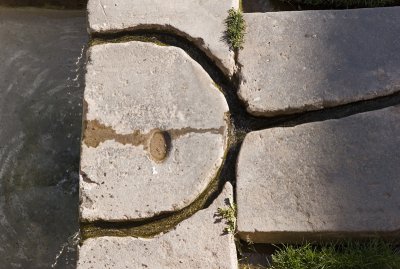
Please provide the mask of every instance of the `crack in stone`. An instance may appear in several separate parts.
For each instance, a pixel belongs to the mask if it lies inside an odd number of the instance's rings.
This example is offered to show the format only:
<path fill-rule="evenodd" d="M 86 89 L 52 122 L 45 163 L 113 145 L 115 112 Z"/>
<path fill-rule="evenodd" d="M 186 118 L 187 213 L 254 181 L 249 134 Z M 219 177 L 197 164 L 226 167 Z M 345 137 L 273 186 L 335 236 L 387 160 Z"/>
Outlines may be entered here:
<path fill-rule="evenodd" d="M 241 66 L 237 62 L 236 71 L 232 78 L 227 77 L 215 61 L 206 53 L 188 38 L 175 33 L 168 29 L 164 31 L 165 29 L 158 27 L 154 29 L 150 27 L 143 28 L 143 24 L 141 29 L 126 29 L 112 32 L 92 33 L 92 44 L 113 43 L 121 43 L 134 40 L 141 42 L 151 42 L 180 48 L 186 52 L 192 59 L 199 63 L 212 79 L 226 98 L 232 118 L 232 123 L 236 132 L 243 133 L 259 130 L 283 126 L 293 126 L 309 122 L 322 121 L 330 119 L 337 119 L 364 112 L 371 111 L 400 104 L 400 93 L 396 93 L 380 97 L 357 101 L 346 104 L 338 105 L 333 105 L 315 110 L 307 111 L 299 111 L 289 114 L 284 113 L 268 117 L 258 116 L 252 115 L 247 112 L 248 105 L 238 97 L 238 90 L 240 82 L 240 72 Z M 235 58 L 241 52 L 235 51 Z"/>
<path fill-rule="evenodd" d="M 205 191 L 191 204 L 187 208 L 165 215 L 161 215 L 154 218 L 138 221 L 130 221 L 114 223 L 109 222 L 81 223 L 83 238 L 102 236 L 121 236 L 152 237 L 163 232 L 167 232 L 199 210 L 207 208 L 220 193 L 223 185 L 227 180 L 231 182 L 234 188 L 236 179 L 236 161 L 242 143 L 247 133 L 264 129 L 293 126 L 309 122 L 321 121 L 341 118 L 360 113 L 375 110 L 400 104 L 400 93 L 391 95 L 318 110 L 302 112 L 289 115 L 279 115 L 267 118 L 250 115 L 246 109 L 246 105 L 237 95 L 238 88 L 240 81 L 238 71 L 229 79 L 211 57 L 186 38 L 170 32 L 165 32 L 161 29 L 154 29 L 148 28 L 144 30 L 131 29 L 110 33 L 92 33 L 92 44 L 112 43 L 125 42 L 135 40 L 141 42 L 149 42 L 181 48 L 194 60 L 199 63 L 212 79 L 226 98 L 231 116 L 229 129 L 227 154 L 220 168 L 220 173 Z M 112 130 L 101 130 L 108 139 L 120 140 L 124 143 L 130 142 L 145 146 L 149 134 L 142 134 L 138 132 L 128 135 L 121 135 Z M 188 133 L 222 133 L 226 130 L 222 127 L 218 129 L 196 129 L 190 128 L 168 130 L 171 139 L 176 139 Z M 85 144 L 98 146 L 100 142 L 90 136 L 93 132 L 89 130 L 89 138 L 85 132 L 84 137 Z M 238 52 L 235 52 L 236 60 Z M 240 71 L 240 65 L 236 69 Z"/>
<path fill-rule="evenodd" d="M 80 224 L 82 240 L 85 240 L 89 238 L 107 236 L 118 236 L 120 237 L 129 236 L 141 238 L 152 238 L 162 233 L 167 233 L 183 221 L 187 219 L 200 210 L 208 208 L 221 193 L 226 182 L 231 179 L 235 172 L 235 169 L 231 169 L 237 157 L 238 151 L 240 144 L 233 144 L 228 142 L 228 146 L 224 154 L 223 160 L 224 160 L 216 175 L 211 181 L 207 187 L 191 204 L 184 208 L 173 212 L 165 212 L 150 218 L 124 221 L 114 222 L 109 221 L 81 222 Z"/>

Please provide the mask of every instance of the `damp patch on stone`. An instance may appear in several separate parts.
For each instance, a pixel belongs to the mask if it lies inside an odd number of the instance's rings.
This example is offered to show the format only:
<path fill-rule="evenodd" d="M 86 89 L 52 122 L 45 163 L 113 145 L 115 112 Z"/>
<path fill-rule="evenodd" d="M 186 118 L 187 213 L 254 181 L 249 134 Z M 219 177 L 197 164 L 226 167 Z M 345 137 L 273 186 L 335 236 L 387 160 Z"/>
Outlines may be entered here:
<path fill-rule="evenodd" d="M 228 107 L 224 97 L 204 69 L 181 49 L 140 42 L 125 42 L 127 43 L 101 44 L 89 48 L 84 100 L 86 104 L 81 159 L 81 173 L 87 180 L 80 180 L 81 200 L 80 214 L 83 222 L 99 221 L 118 222 L 142 220 L 164 214 L 178 211 L 192 203 L 207 187 L 217 174 L 222 163 L 227 146 L 228 123 L 227 119 Z"/>

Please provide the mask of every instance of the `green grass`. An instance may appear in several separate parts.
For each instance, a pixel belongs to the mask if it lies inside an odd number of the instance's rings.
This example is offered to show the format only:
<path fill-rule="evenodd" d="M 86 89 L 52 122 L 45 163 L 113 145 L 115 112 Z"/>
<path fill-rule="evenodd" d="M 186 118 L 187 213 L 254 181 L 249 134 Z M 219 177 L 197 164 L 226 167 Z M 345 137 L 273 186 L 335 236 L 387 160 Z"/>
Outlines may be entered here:
<path fill-rule="evenodd" d="M 275 269 L 400 269 L 400 255 L 394 251 L 392 245 L 380 240 L 374 240 L 366 242 L 359 242 L 349 241 L 339 244 L 329 244 L 319 247 L 308 244 L 298 247 L 288 245 L 281 248 L 272 256 L 272 268 Z"/>
<path fill-rule="evenodd" d="M 228 16 L 226 20 L 225 21 L 227 29 L 226 30 L 225 37 L 228 43 L 232 49 L 243 49 L 245 31 L 246 27 L 242 12 L 233 8 L 231 8 L 228 12 Z"/>
<path fill-rule="evenodd" d="M 387 6 L 400 5 L 400 0 L 284 0 L 284 2 L 304 4 L 304 5 L 315 6 L 327 7 L 336 8 L 345 8 L 368 7 L 374 7 Z"/>
<path fill-rule="evenodd" d="M 230 200 L 229 199 L 229 204 L 227 208 L 218 208 L 218 215 L 224 219 L 225 219 L 226 223 L 227 226 L 225 227 L 224 232 L 229 233 L 235 234 L 236 232 L 236 204 L 235 204 Z"/>

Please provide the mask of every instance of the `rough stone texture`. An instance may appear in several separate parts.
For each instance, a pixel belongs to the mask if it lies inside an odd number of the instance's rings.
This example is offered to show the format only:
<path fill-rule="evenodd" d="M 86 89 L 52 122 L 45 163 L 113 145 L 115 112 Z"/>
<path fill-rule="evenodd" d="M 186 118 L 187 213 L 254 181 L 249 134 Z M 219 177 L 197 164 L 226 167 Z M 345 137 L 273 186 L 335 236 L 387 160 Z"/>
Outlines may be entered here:
<path fill-rule="evenodd" d="M 226 114 L 229 109 L 223 96 L 206 72 L 180 48 L 160 46 L 151 43 L 129 42 L 127 43 L 97 45 L 91 48 L 89 52 L 84 100 L 87 104 L 86 125 L 82 144 L 81 163 L 81 216 L 84 221 L 103 220 L 116 221 L 147 218 L 161 213 L 182 209 L 198 197 L 215 176 L 222 162 L 227 142 L 226 134 L 227 130 Z M 149 154 L 149 142 L 154 132 L 159 129 L 168 133 L 168 156 L 161 162 L 154 161 Z"/>
<path fill-rule="evenodd" d="M 106 237 L 94 238 L 86 240 L 80 248 L 78 265 L 78 269 L 101 268 L 146 268 L 153 269 L 172 268 L 176 269 L 201 268 L 238 269 L 236 250 L 233 235 L 222 232 L 226 226 L 225 220 L 221 219 L 217 212 L 218 208 L 226 208 L 229 204 L 228 199 L 233 200 L 233 191 L 232 186 L 227 182 L 223 191 L 210 207 L 204 210 L 198 212 L 190 218 L 182 222 L 172 231 L 152 239 L 145 239 L 129 237 Z"/>
<path fill-rule="evenodd" d="M 400 106 L 359 114 L 346 118 L 306 124 L 288 128 L 276 128 L 253 132 L 247 135 L 242 146 L 238 160 L 237 181 L 238 227 L 239 233 L 242 238 L 250 237 L 254 242 L 282 242 L 344 237 L 379 236 L 399 236 L 400 226 L 400 157 L 398 147 L 400 143 Z"/>
<path fill-rule="evenodd" d="M 239 0 L 172 0 L 168 1 L 162 0 L 149 0 L 135 1 L 127 0 L 123 1 L 111 0 L 89 0 L 88 5 L 89 27 L 89 32 L 108 32 L 125 30 L 146 29 L 159 29 L 172 31 L 177 34 L 185 37 L 192 41 L 214 60 L 219 67 L 228 75 L 232 75 L 235 69 L 234 54 L 230 49 L 224 38 L 224 33 L 226 28 L 224 22 L 228 14 L 228 10 L 233 7 L 237 9 L 239 6 Z"/>
<path fill-rule="evenodd" d="M 244 14 L 248 26 L 244 50 L 239 52 L 239 63 L 241 67 L 241 83 L 239 91 L 239 97 L 247 103 L 249 112 L 255 115 L 272 116 L 279 114 L 286 114 L 329 107 L 391 94 L 400 90 L 400 13 L 400 7 L 351 10 L 335 10 Z"/>

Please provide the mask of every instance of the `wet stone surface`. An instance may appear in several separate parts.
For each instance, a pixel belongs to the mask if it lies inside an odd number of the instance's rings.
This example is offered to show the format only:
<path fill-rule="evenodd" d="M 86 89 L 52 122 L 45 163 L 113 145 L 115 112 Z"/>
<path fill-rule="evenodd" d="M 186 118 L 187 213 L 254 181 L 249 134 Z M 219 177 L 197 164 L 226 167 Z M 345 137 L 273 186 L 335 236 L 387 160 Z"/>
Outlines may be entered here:
<path fill-rule="evenodd" d="M 103 32 L 128 31 L 142 29 L 154 30 L 158 29 L 165 32 L 171 31 L 176 34 L 183 36 L 194 43 L 206 53 L 208 57 L 212 58 L 225 74 L 232 76 L 235 68 L 234 53 L 230 50 L 228 45 L 224 39 L 225 26 L 224 22 L 228 14 L 228 10 L 233 7 L 238 8 L 239 4 L 239 0 L 169 0 L 171 1 L 159 0 L 125 1 L 109 0 L 89 0 L 88 4 L 89 26 L 90 33 Z"/>
<path fill-rule="evenodd" d="M 363 113 L 340 119 L 311 123 L 285 128 L 275 128 L 249 133 L 243 143 L 238 160 L 237 175 L 238 231 L 243 240 L 249 237 L 254 242 L 272 243 L 297 242 L 355 237 L 380 236 L 390 238 L 399 236 L 400 224 L 400 180 L 400 155 L 397 147 L 400 143 L 400 106 Z"/>
<path fill-rule="evenodd" d="M 227 183 L 218 198 L 206 209 L 198 211 L 196 214 L 180 223 L 175 229 L 165 234 L 159 235 L 151 239 L 147 239 L 128 237 L 102 237 L 87 239 L 80 248 L 79 253 L 80 258 L 78 265 L 78 269 L 101 268 L 174 268 L 178 269 L 197 268 L 205 268 L 238 269 L 238 264 L 233 234 L 223 232 L 226 225 L 225 220 L 220 217 L 217 212 L 219 208 L 227 208 L 230 202 L 233 198 L 233 189 L 229 182 Z"/>
<path fill-rule="evenodd" d="M 217 174 L 223 159 L 227 145 L 227 117 L 228 107 L 222 94 L 205 71 L 181 49 L 142 42 L 129 42 L 125 43 L 97 45 L 90 48 L 87 66 L 86 85 L 84 100 L 86 104 L 85 127 L 82 144 L 81 163 L 81 216 L 83 221 L 93 221 L 98 220 L 113 221 L 138 220 L 155 216 L 162 213 L 176 211 L 192 203 L 204 190 Z"/>
<path fill-rule="evenodd" d="M 246 104 L 251 114 L 262 116 L 271 116 L 315 110 L 388 95 L 400 91 L 400 39 L 398 38 L 400 30 L 400 7 L 367 9 L 261 13 L 244 14 L 247 25 L 245 48 L 239 52 L 238 62 L 241 66 L 239 96 Z"/>

